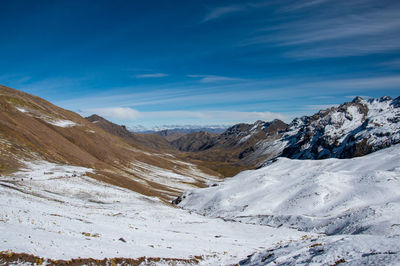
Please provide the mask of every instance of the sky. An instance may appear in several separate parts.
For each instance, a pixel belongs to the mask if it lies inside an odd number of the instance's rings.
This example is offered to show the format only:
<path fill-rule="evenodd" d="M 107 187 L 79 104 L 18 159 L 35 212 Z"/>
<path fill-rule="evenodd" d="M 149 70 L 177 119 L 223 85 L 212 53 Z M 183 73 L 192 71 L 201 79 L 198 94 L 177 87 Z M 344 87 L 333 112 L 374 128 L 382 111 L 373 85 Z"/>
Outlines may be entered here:
<path fill-rule="evenodd" d="M 62 107 L 86 116 L 96 113 L 114 122 L 133 128 L 140 126 L 147 128 L 165 125 L 230 125 L 241 122 L 278 119 L 288 122 L 295 117 L 313 114 L 319 110 L 351 100 L 358 95 L 363 97 L 400 96 L 400 1 L 340 0 L 213 1 L 187 0 L 178 1 L 154 0 L 141 1 L 101 0 L 36 1 L 0 0 L 0 84 L 34 94 Z"/>

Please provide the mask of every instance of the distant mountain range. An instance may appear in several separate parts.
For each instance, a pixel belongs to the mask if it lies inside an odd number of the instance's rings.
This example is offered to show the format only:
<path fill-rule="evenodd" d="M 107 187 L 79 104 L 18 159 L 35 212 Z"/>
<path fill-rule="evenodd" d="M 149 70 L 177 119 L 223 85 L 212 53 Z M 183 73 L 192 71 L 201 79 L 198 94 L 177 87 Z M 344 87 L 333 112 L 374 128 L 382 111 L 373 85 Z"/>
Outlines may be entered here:
<path fill-rule="evenodd" d="M 142 133 L 154 133 L 164 131 L 178 132 L 189 133 L 204 131 L 206 131 L 212 133 L 221 133 L 225 131 L 229 126 L 223 125 L 207 125 L 203 126 L 195 125 L 170 125 L 156 126 L 151 128 L 147 128 L 143 126 L 139 125 L 137 126 L 132 126 L 128 127 L 129 130 L 133 132 Z"/>
<path fill-rule="evenodd" d="M 253 166 L 278 157 L 286 157 L 296 159 L 352 158 L 365 155 L 400 142 L 400 97 L 393 99 L 389 97 L 382 97 L 378 99 L 370 99 L 366 100 L 357 96 L 353 101 L 321 111 L 313 115 L 294 119 L 289 125 L 279 120 L 268 122 L 258 121 L 253 124 L 237 124 L 227 129 L 224 133 L 214 136 L 204 133 L 188 134 L 170 143 L 175 147 L 183 151 L 195 152 L 193 157 L 205 160 L 209 158 L 216 161 L 216 156 L 225 160 L 237 160 L 238 165 Z"/>
<path fill-rule="evenodd" d="M 233 175 L 242 170 L 257 167 L 270 160 L 280 157 L 285 157 L 297 159 L 351 158 L 365 155 L 400 142 L 400 102 L 399 98 L 382 97 L 378 99 L 363 99 L 357 96 L 353 101 L 321 111 L 311 116 L 305 116 L 294 119 L 289 125 L 278 119 L 270 122 L 258 121 L 252 124 L 238 124 L 230 127 L 219 133 L 223 129 L 209 128 L 179 128 L 148 133 L 132 133 L 124 127 L 115 124 L 110 128 L 110 122 L 95 115 L 88 120 L 103 126 L 101 127 L 110 133 L 126 139 L 127 135 L 134 139 L 133 143 L 151 149 L 177 150 L 186 153 L 186 158 L 199 161 L 202 165 L 210 168 L 226 176 Z M 100 123 L 92 119 L 97 116 Z M 104 126 L 105 122 L 109 126 Z"/>

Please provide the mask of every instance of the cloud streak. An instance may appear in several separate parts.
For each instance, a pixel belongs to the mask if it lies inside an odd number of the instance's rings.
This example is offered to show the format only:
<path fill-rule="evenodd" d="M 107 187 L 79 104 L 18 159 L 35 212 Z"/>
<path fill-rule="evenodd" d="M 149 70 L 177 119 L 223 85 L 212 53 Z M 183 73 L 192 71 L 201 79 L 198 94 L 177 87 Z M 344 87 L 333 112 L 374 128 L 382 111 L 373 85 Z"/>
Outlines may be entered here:
<path fill-rule="evenodd" d="M 151 73 L 149 74 L 139 74 L 134 76 L 137 78 L 158 78 L 167 77 L 168 75 L 169 74 L 161 73 Z"/>
<path fill-rule="evenodd" d="M 111 108 L 116 106 L 146 109 L 158 109 L 162 108 L 166 110 L 176 107 L 190 109 L 206 105 L 224 108 L 231 106 L 239 109 L 245 103 L 251 108 L 257 104 L 269 109 L 271 98 L 275 101 L 283 101 L 278 105 L 274 105 L 276 110 L 281 110 L 290 106 L 295 107 L 289 102 L 297 97 L 324 97 L 343 94 L 367 94 L 367 91 L 394 90 L 399 88 L 400 80 L 400 75 L 390 75 L 365 78 L 334 79 L 308 80 L 304 79 L 299 81 L 298 79 L 284 83 L 280 80 L 276 81 L 272 80 L 247 80 L 237 83 L 220 84 L 208 83 L 200 83 L 194 86 L 185 85 L 181 86 L 177 85 L 172 88 L 157 89 L 139 88 L 144 92 L 126 93 L 135 89 L 140 89 L 135 87 L 118 88 L 114 89 L 118 91 L 122 90 L 126 92 L 118 95 L 112 91 L 98 95 L 98 94 L 86 97 L 76 98 L 55 102 L 56 104 L 68 109 L 77 110 L 85 106 L 87 108 Z M 244 93 L 243 88 L 248 88 Z"/>
<path fill-rule="evenodd" d="M 297 11 L 301 9 L 303 9 L 313 7 L 317 5 L 320 5 L 330 1 L 331 0 L 312 0 L 310 1 L 298 1 L 291 5 L 289 5 L 282 9 L 282 11 L 286 12 Z"/>
<path fill-rule="evenodd" d="M 171 110 L 147 112 L 141 112 L 135 109 L 126 107 L 114 107 L 110 108 L 97 108 L 81 110 L 86 116 L 95 113 L 108 119 L 115 120 L 136 121 L 139 119 L 159 119 L 168 121 L 171 120 L 190 120 L 197 123 L 208 123 L 208 121 L 217 121 L 221 123 L 232 122 L 264 120 L 269 121 L 275 119 L 287 120 L 287 116 L 279 113 L 269 112 L 250 112 L 211 110 L 185 111 L 179 110 Z"/>
<path fill-rule="evenodd" d="M 247 6 L 245 5 L 233 5 L 229 6 L 217 7 L 210 10 L 206 15 L 201 22 L 203 23 L 206 22 L 220 18 L 229 14 L 230 14 L 243 11 L 246 10 Z"/>
<path fill-rule="evenodd" d="M 112 107 L 110 108 L 95 108 L 91 109 L 83 110 L 84 113 L 93 113 L 109 118 L 122 120 L 126 120 L 130 121 L 138 119 L 140 116 L 140 112 L 134 109 L 126 107 Z"/>
<path fill-rule="evenodd" d="M 211 83 L 227 81 L 239 81 L 243 79 L 230 77 L 211 75 L 187 75 L 187 77 L 194 78 L 199 78 L 199 81 L 203 83 Z"/>
<path fill-rule="evenodd" d="M 400 5 L 394 3 L 389 7 L 384 8 L 377 6 L 373 1 L 366 1 L 362 2 L 358 1 L 345 2 L 312 1 L 310 2 L 301 2 L 296 8 L 292 7 L 294 12 L 311 5 L 324 4 L 325 8 L 315 10 L 297 18 L 272 27 L 266 28 L 252 37 L 240 42 L 239 46 L 258 45 L 270 45 L 280 47 L 288 47 L 290 50 L 284 54 L 289 57 L 301 59 L 331 57 L 355 56 L 376 53 L 380 53 L 389 51 L 400 50 L 400 19 L 399 15 L 400 9 Z"/>

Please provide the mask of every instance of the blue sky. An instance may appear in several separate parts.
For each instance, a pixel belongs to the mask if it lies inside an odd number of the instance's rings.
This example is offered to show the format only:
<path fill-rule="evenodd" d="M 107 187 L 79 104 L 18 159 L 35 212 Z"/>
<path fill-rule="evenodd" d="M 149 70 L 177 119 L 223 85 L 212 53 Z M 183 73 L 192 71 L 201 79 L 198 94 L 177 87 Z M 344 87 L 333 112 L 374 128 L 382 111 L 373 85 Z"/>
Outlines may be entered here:
<path fill-rule="evenodd" d="M 386 95 L 396 97 L 400 95 L 400 1 L 337 0 L 277 1 L 114 1 L 91 0 L 41 1 L 1 0 L 0 5 L 0 59 L 0 83 L 44 98 L 60 106 L 77 112 L 84 116 L 97 113 L 117 123 L 133 127 L 139 125 L 150 127 L 158 125 L 201 125 L 230 124 L 278 118 L 288 121 L 297 116 L 313 113 L 328 106 L 350 101 L 354 96 L 375 97 Z"/>

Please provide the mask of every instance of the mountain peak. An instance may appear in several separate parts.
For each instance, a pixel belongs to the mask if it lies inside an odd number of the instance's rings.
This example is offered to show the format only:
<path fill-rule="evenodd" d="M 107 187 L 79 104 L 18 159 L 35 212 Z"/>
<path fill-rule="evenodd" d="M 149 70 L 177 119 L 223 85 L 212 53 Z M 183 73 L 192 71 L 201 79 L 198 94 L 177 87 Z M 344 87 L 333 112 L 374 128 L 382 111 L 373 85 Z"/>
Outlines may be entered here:
<path fill-rule="evenodd" d="M 379 100 L 380 102 L 389 101 L 393 99 L 389 96 L 382 96 Z"/>
<path fill-rule="evenodd" d="M 361 96 L 356 96 L 352 101 L 352 103 L 359 103 L 364 100 Z"/>
<path fill-rule="evenodd" d="M 96 114 L 94 114 L 90 116 L 85 118 L 86 119 L 91 122 L 94 123 L 98 122 L 99 121 L 107 121 L 106 119 Z"/>

